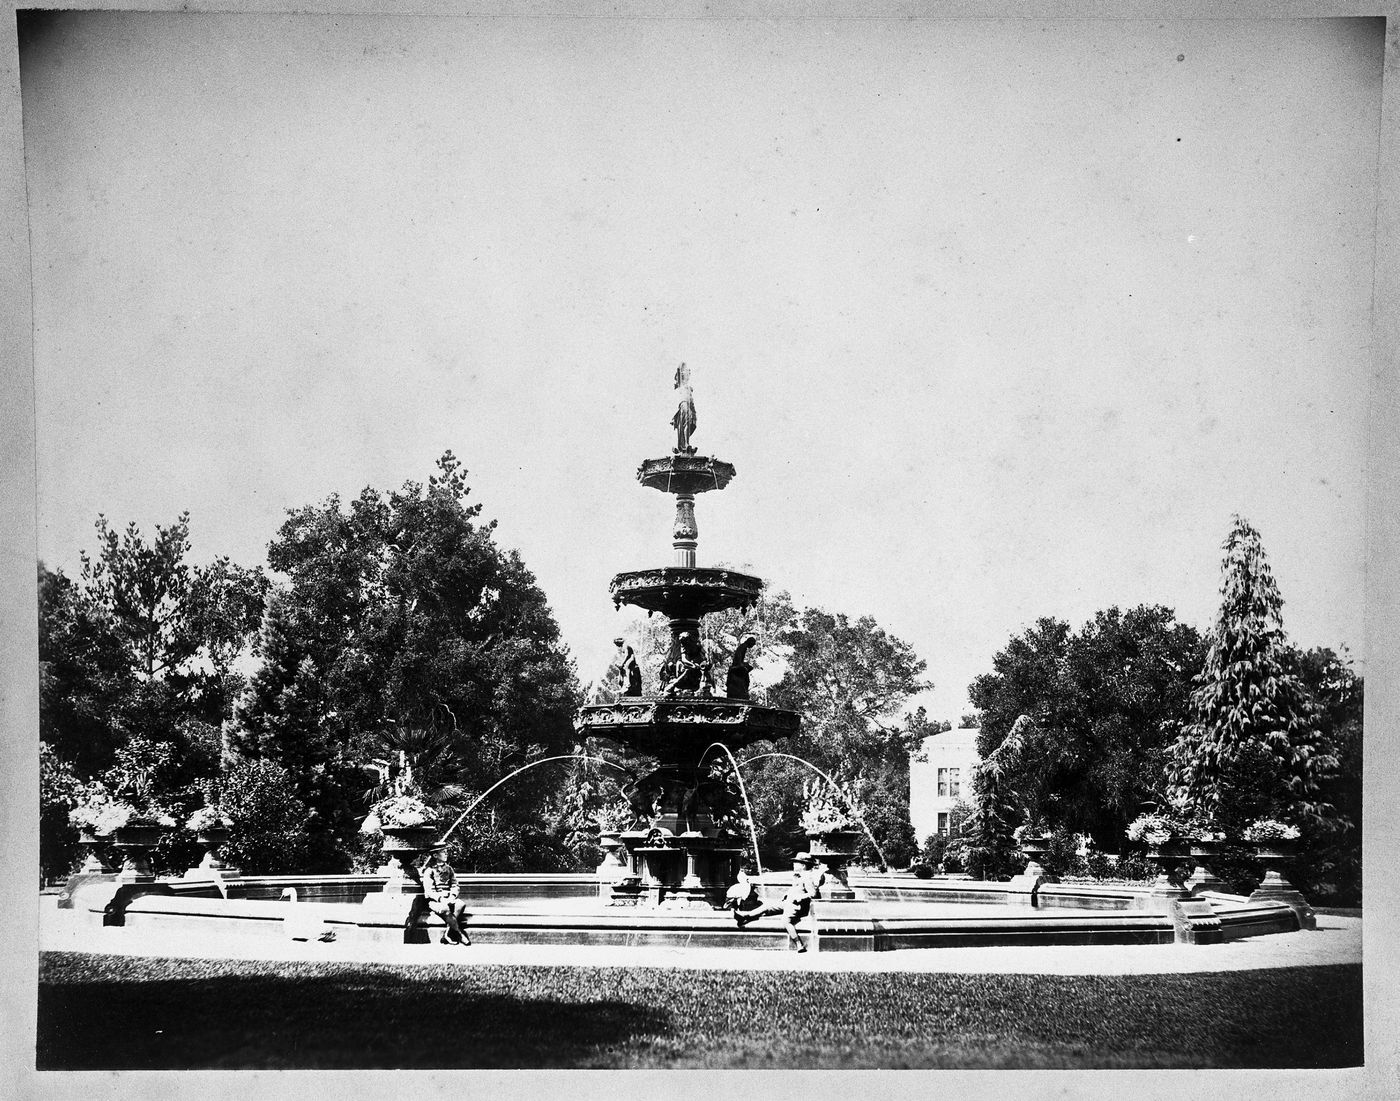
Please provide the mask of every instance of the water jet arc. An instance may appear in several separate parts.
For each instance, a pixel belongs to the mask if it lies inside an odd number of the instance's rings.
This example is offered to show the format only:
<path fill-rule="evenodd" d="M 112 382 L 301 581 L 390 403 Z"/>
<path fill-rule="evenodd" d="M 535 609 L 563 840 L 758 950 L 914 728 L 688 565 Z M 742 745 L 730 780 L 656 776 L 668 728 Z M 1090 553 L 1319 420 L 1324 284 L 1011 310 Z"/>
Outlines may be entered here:
<path fill-rule="evenodd" d="M 709 745 L 701 757 L 697 767 L 703 763 L 710 750 L 716 748 L 722 749 L 728 756 L 744 802 L 755 859 L 755 875 L 761 879 L 763 872 L 750 801 L 749 802 L 738 764 L 729 748 L 722 743 L 716 742 Z"/>
<path fill-rule="evenodd" d="M 544 758 L 527 764 L 515 770 L 495 783 L 470 804 L 439 839 L 439 843 L 445 842 L 466 817 L 495 790 L 517 775 L 539 765 L 565 760 L 584 760 L 593 761 L 608 765 L 626 774 L 627 769 L 603 758 L 576 754 L 568 754 Z"/>

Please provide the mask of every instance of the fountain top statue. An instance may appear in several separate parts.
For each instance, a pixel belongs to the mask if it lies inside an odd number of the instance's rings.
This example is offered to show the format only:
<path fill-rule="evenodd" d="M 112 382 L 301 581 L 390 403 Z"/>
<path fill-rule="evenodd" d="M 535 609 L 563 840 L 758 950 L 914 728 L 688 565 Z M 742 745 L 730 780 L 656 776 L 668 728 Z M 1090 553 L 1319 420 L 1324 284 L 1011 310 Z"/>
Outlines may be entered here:
<path fill-rule="evenodd" d="M 678 393 L 678 407 L 670 422 L 677 433 L 677 444 L 675 450 L 677 454 L 694 454 L 696 450 L 690 443 L 690 438 L 697 425 L 697 418 L 690 378 L 689 368 L 682 362 L 676 371 L 674 385 Z"/>
<path fill-rule="evenodd" d="M 641 484 L 682 497 L 712 490 L 722 490 L 734 476 L 735 470 L 731 464 L 711 457 L 697 455 L 697 449 L 690 442 L 697 424 L 697 418 L 689 367 L 682 362 L 675 373 L 675 387 L 678 392 L 678 404 L 670 422 L 676 433 L 677 443 L 671 454 L 665 457 L 645 460 L 638 469 L 637 476 Z"/>

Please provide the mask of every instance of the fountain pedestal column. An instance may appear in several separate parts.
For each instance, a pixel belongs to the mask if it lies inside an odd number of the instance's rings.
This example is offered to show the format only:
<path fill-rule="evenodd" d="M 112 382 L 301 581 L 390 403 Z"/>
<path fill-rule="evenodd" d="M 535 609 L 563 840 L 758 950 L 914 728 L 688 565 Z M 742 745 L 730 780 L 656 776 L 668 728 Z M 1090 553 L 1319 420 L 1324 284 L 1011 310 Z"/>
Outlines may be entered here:
<path fill-rule="evenodd" d="M 694 507 L 696 496 L 692 493 L 676 493 L 676 512 L 673 532 L 674 564 L 679 567 L 694 568 L 697 563 L 698 528 L 696 523 Z"/>

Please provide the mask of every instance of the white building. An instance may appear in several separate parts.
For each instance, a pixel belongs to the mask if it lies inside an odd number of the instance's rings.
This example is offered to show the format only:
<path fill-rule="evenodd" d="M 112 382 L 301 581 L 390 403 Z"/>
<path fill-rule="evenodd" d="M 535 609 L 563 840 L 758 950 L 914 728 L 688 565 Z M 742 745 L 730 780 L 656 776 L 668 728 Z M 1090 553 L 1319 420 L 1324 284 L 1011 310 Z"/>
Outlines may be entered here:
<path fill-rule="evenodd" d="M 912 759 L 910 763 L 910 817 L 918 844 L 922 846 L 929 835 L 935 833 L 948 834 L 951 810 L 959 801 L 971 802 L 970 786 L 972 771 L 979 761 L 976 744 L 979 731 L 975 728 L 959 728 L 925 738 L 920 749 L 925 760 Z"/>

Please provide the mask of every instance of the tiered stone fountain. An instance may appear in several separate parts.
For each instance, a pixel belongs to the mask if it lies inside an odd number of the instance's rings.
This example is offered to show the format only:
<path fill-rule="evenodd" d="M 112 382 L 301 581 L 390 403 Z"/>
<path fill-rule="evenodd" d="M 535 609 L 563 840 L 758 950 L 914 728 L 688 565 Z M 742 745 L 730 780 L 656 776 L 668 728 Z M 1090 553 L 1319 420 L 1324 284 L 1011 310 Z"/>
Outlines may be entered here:
<path fill-rule="evenodd" d="M 675 496 L 674 561 L 670 566 L 616 574 L 609 587 L 616 607 L 626 604 L 665 616 L 672 639 L 657 682 L 645 692 L 635 671 L 624 677 L 618 702 L 583 706 L 575 723 L 581 735 L 605 737 L 660 761 L 660 767 L 634 785 L 638 821 L 620 834 L 622 869 L 614 878 L 610 901 L 615 904 L 708 909 L 719 905 L 736 876 L 743 849 L 728 842 L 716 826 L 715 803 L 727 796 L 727 785 L 715 782 L 701 760 L 716 741 L 732 751 L 758 740 L 784 738 L 797 733 L 801 720 L 796 712 L 759 705 L 749 698 L 747 646 L 741 643 L 723 675 L 702 645 L 704 617 L 728 609 L 748 609 L 761 597 L 762 579 L 735 571 L 698 567 L 695 498 L 700 493 L 723 490 L 736 474 L 732 464 L 699 454 L 689 441 L 696 421 L 687 368 L 682 364 L 675 377 L 680 399 L 673 422 L 678 441 L 670 456 L 645 460 L 636 472 L 639 483 Z"/>
<path fill-rule="evenodd" d="M 755 604 L 762 589 L 758 577 L 696 565 L 695 496 L 724 489 L 735 474 L 729 463 L 697 454 L 689 442 L 696 421 L 685 368 L 678 371 L 677 445 L 669 456 L 642 463 L 637 480 L 675 497 L 674 564 L 616 575 L 611 585 L 614 601 L 666 616 L 672 641 L 658 680 L 646 692 L 635 659 L 624 650 L 618 701 L 582 707 L 576 722 L 581 734 L 607 737 L 657 759 L 660 766 L 635 785 L 633 827 L 607 838 L 605 907 L 598 904 L 599 877 L 592 874 L 475 874 L 461 877 L 477 942 L 779 948 L 788 942 L 776 917 L 742 928 L 716 912 L 744 850 L 716 824 L 733 791 L 713 770 L 729 761 L 715 743 L 729 750 L 798 733 L 798 714 L 755 703 L 748 690 L 748 638 L 724 662 L 704 650 L 701 639 L 706 615 Z M 813 943 L 822 953 L 970 945 L 1204 943 L 1311 927 L 1311 910 L 1274 872 L 1251 899 L 1204 889 L 1189 898 L 1181 888 L 1051 883 L 1038 874 L 1029 890 L 1013 883 L 921 880 L 899 875 L 845 874 L 846 860 L 857 838 L 827 829 L 810 833 L 811 849 L 827 869 L 829 880 L 812 911 Z M 192 876 L 156 881 L 141 855 L 156 839 L 135 834 L 114 839 L 127 847 L 130 867 L 120 876 L 94 856 L 70 882 L 58 904 L 81 923 L 180 930 L 210 936 L 211 955 L 219 955 L 222 936 L 249 933 L 299 939 L 331 933 L 338 939 L 399 945 L 422 933 L 405 920 L 419 900 L 401 874 L 265 876 L 210 873 L 218 838 L 206 836 L 211 858 Z M 385 853 L 421 853 L 434 830 L 390 840 Z"/>

